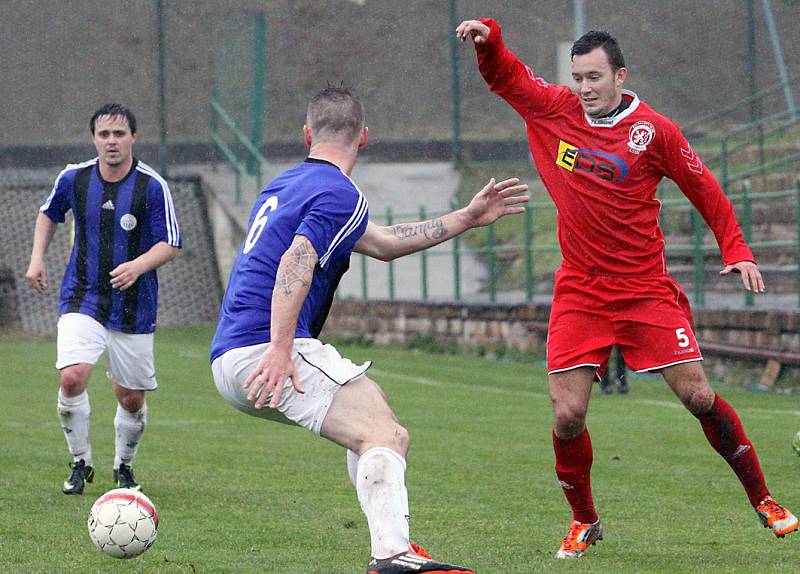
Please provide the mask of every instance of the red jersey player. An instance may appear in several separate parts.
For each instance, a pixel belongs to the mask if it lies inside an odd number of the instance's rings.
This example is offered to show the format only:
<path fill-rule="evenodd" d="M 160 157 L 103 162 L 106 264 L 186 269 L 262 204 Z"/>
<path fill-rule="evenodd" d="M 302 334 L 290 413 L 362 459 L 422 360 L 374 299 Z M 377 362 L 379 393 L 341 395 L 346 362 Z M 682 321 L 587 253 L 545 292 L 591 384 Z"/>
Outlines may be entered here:
<path fill-rule="evenodd" d="M 728 198 L 675 124 L 622 87 L 628 73 L 617 41 L 606 32 L 589 32 L 573 44 L 571 69 L 575 89 L 546 83 L 504 46 L 499 25 L 492 19 L 462 21 L 455 32 L 461 40 L 473 39 L 481 73 L 492 90 L 503 98 L 525 119 L 530 147 L 541 178 L 558 209 L 558 234 L 563 260 L 556 276 L 547 347 L 550 394 L 554 410 L 553 441 L 558 479 L 573 511 L 572 522 L 557 554 L 559 558 L 581 558 L 589 545 L 602 538 L 603 530 L 591 494 L 592 447 L 585 420 L 592 384 L 598 369 L 605 368 L 612 345 L 619 345 L 630 368 L 637 371 L 658 371 L 689 411 L 697 417 L 709 442 L 734 470 L 764 526 L 780 537 L 798 528 L 798 520 L 770 496 L 753 446 L 733 408 L 713 391 L 705 377 L 688 302 L 682 288 L 667 274 L 664 237 L 658 223 L 657 185 L 664 176 L 674 180 L 710 226 L 721 249 L 724 265 L 720 275 L 739 272 L 745 289 L 763 293 L 764 283 L 752 254 L 744 240 Z"/>

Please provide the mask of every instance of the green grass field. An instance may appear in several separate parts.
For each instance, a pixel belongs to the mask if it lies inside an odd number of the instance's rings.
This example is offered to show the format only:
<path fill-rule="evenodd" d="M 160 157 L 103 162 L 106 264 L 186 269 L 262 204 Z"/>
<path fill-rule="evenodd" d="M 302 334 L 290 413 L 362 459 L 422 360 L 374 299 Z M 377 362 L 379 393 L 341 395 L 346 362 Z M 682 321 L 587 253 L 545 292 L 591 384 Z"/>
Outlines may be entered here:
<path fill-rule="evenodd" d="M 412 438 L 407 479 L 411 502 L 413 538 L 438 558 L 475 567 L 482 574 L 549 572 L 760 572 L 791 572 L 798 566 L 800 535 L 779 541 L 761 527 L 733 474 L 706 442 L 698 424 L 656 379 L 634 377 L 630 396 L 594 396 L 588 419 L 595 449 L 593 481 L 597 503 L 607 535 L 582 561 L 561 562 L 553 557 L 571 516 L 556 481 L 550 442 L 550 408 L 542 363 L 493 362 L 476 357 L 432 354 L 378 347 L 341 347 L 340 351 L 356 360 L 374 359 L 371 375 L 381 383 Z M 83 496 L 64 496 L 60 490 L 69 458 L 56 414 L 55 340 L 0 337 L 4 399 L 0 427 L 0 573 L 49 572 L 363 573 L 369 550 L 368 530 L 347 475 L 343 450 L 302 430 L 252 419 L 235 411 L 216 394 L 206 359 L 211 329 L 161 329 L 156 336 L 159 390 L 150 396 L 150 424 L 135 466 L 139 480 L 160 511 L 161 525 L 157 542 L 143 557 L 119 562 L 94 549 L 86 531 L 86 516 L 94 500 L 111 487 L 113 394 L 100 368 L 90 386 L 96 479 Z M 800 508 L 800 459 L 790 449 L 791 436 L 800 428 L 800 397 L 750 393 L 721 387 L 722 393 L 738 410 L 757 448 L 774 495 L 797 513 Z"/>

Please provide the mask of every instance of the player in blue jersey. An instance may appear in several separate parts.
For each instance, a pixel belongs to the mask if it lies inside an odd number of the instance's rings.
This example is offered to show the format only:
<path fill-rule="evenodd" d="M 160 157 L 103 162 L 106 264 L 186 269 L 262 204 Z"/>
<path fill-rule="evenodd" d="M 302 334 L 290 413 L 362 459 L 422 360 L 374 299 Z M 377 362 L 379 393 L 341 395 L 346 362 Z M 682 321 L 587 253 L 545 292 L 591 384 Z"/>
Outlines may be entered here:
<path fill-rule="evenodd" d="M 64 494 L 82 494 L 85 482 L 92 482 L 95 473 L 89 437 L 90 405 L 86 389 L 93 367 L 103 352 L 108 350 L 108 376 L 112 383 L 118 403 L 114 424 L 116 433 L 113 475 L 117 487 L 140 489 L 131 467 L 147 422 L 145 392 L 157 388 L 153 352 L 153 334 L 156 324 L 158 282 L 155 270 L 176 257 L 182 242 L 168 185 L 155 170 L 133 157 L 132 150 L 136 137 L 136 119 L 129 109 L 118 104 L 107 104 L 95 112 L 90 121 L 90 129 L 98 157 L 79 164 L 70 164 L 60 173 L 36 220 L 31 259 L 26 275 L 27 282 L 40 294 L 49 286 L 44 256 L 58 223 L 64 222 L 66 213 L 72 210 L 75 226 L 75 241 L 61 287 L 56 367 L 60 372 L 58 412 L 69 450 L 73 457 L 70 474 L 63 484 Z"/>
<path fill-rule="evenodd" d="M 218 390 L 233 407 L 253 416 L 301 426 L 346 448 L 348 469 L 372 536 L 368 574 L 473 572 L 467 568 L 436 562 L 409 540 L 408 503 L 404 477 L 409 436 L 388 405 L 381 388 L 365 374 L 371 363 L 356 365 L 318 339 L 340 277 L 347 270 L 352 250 L 386 261 L 433 246 L 473 227 L 488 225 L 504 215 L 521 213 L 527 187 L 512 179 L 496 183 L 492 179 L 466 207 L 429 221 L 382 227 L 369 222 L 367 200 L 349 176 L 360 150 L 368 143 L 362 104 L 345 88 L 328 88 L 311 98 L 303 136 L 310 149 L 307 160 L 274 179 L 259 196 L 252 210 L 247 235 L 231 272 L 211 350 L 212 372 Z"/>

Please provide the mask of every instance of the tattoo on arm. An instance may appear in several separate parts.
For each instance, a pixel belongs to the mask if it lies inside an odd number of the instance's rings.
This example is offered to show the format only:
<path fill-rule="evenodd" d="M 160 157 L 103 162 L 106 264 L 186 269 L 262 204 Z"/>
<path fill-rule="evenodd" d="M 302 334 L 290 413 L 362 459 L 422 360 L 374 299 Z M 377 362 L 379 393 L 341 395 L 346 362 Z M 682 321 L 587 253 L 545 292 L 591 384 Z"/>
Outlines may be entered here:
<path fill-rule="evenodd" d="M 413 224 L 400 224 L 392 226 L 393 233 L 398 239 L 403 240 L 412 238 L 418 235 L 423 235 L 429 239 L 441 239 L 447 235 L 447 229 L 442 220 L 439 218 Z"/>
<path fill-rule="evenodd" d="M 285 253 L 281 260 L 276 277 L 275 286 L 276 289 L 281 289 L 286 296 L 291 296 L 294 283 L 299 283 L 305 287 L 309 286 L 312 280 L 315 266 L 317 261 L 317 256 L 307 239 L 298 240 L 296 239 Z"/>

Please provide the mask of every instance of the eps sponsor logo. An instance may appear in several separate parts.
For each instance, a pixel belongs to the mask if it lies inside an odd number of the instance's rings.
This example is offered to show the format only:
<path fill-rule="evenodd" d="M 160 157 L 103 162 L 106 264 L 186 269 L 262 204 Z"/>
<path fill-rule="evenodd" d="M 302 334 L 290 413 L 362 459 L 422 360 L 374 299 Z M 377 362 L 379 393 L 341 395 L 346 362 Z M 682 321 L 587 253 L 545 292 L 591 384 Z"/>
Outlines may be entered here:
<path fill-rule="evenodd" d="M 556 159 L 556 164 L 570 172 L 579 171 L 590 174 L 602 180 L 612 183 L 617 183 L 623 180 L 628 172 L 628 166 L 621 158 L 599 150 L 581 149 L 560 139 L 558 153 Z"/>

